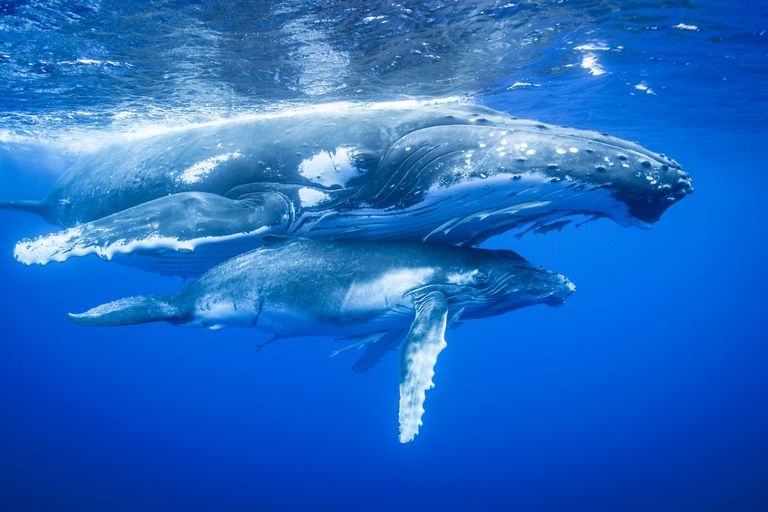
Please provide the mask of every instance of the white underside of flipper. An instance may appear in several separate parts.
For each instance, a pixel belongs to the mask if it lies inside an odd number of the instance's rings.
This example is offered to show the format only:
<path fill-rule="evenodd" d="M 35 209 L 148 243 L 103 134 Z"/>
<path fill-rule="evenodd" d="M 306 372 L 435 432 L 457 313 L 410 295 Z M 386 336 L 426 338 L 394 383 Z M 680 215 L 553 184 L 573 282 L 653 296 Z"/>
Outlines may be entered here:
<path fill-rule="evenodd" d="M 247 245 L 248 239 L 281 229 L 290 222 L 290 206 L 286 198 L 277 191 L 252 192 L 238 200 L 210 193 L 190 192 L 168 195 L 62 231 L 19 242 L 14 249 L 14 258 L 25 264 L 46 264 L 53 261 L 62 262 L 73 257 L 95 254 L 108 261 L 119 255 L 141 255 L 159 258 L 166 253 L 190 253 L 201 247 Z"/>
<path fill-rule="evenodd" d="M 63 262 L 71 258 L 95 254 L 104 260 L 110 260 L 118 255 L 144 251 L 166 251 L 191 252 L 203 245 L 220 243 L 259 235 L 267 231 L 269 227 L 263 227 L 247 232 L 216 236 L 206 236 L 184 240 L 176 237 L 152 234 L 142 238 L 120 238 L 106 242 L 102 239 L 89 236 L 81 225 L 58 232 L 32 239 L 26 239 L 17 243 L 14 249 L 14 258 L 25 265 L 45 265 L 51 262 Z"/>
<path fill-rule="evenodd" d="M 438 355 L 447 345 L 444 336 L 447 324 L 447 303 L 445 297 L 438 292 L 432 292 L 418 302 L 416 309 L 416 317 L 404 342 L 401 355 L 401 372 L 399 414 L 399 439 L 401 443 L 411 442 L 416 436 L 422 423 L 426 391 L 434 387 L 433 379 Z"/>

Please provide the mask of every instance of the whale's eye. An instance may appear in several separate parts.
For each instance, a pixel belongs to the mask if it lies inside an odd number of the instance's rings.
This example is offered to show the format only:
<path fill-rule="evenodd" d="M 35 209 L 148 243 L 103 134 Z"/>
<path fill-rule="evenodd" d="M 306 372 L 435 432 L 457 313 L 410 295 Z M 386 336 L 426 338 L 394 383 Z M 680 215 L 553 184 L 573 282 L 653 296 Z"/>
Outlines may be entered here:
<path fill-rule="evenodd" d="M 473 276 L 476 284 L 483 284 L 487 282 L 488 278 L 487 274 L 480 272 L 479 272 Z"/>

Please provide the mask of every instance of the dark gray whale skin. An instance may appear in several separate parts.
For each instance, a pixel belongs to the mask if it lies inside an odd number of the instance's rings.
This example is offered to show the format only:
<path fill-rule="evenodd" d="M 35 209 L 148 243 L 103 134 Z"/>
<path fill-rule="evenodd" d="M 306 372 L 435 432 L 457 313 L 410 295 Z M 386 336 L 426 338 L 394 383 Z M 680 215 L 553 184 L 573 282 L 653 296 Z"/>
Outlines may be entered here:
<path fill-rule="evenodd" d="M 425 392 L 432 387 L 432 377 L 439 353 L 445 348 L 445 330 L 458 320 L 489 317 L 536 304 L 561 305 L 576 289 L 562 274 L 533 265 L 512 251 L 469 248 L 424 243 L 355 241 L 327 241 L 266 237 L 265 246 L 233 258 L 211 269 L 176 295 L 155 295 L 130 297 L 95 307 L 83 313 L 70 315 L 74 322 L 89 326 L 110 326 L 165 321 L 184 326 L 218 329 L 227 326 L 253 327 L 283 337 L 308 335 L 357 338 L 348 348 L 360 348 L 365 350 L 355 369 L 364 371 L 401 343 L 400 409 L 400 440 L 407 443 L 415 437 L 421 424 Z"/>
<path fill-rule="evenodd" d="M 347 104 L 255 116 L 251 118 L 199 126 L 142 139 L 118 143 L 82 157 L 60 178 L 43 201 L 4 201 L 0 206 L 34 211 L 67 230 L 18 243 L 14 255 L 22 263 L 45 263 L 91 253 L 167 274 L 194 275 L 231 256 L 259 245 L 261 237 L 270 234 L 334 239 L 427 240 L 437 243 L 475 245 L 501 232 L 549 231 L 561 228 L 575 217 L 612 219 L 622 225 L 647 227 L 658 220 L 664 211 L 692 191 L 691 180 L 675 161 L 626 141 L 602 134 L 522 120 L 479 106 L 459 104 L 426 105 L 387 103 L 370 105 Z"/>

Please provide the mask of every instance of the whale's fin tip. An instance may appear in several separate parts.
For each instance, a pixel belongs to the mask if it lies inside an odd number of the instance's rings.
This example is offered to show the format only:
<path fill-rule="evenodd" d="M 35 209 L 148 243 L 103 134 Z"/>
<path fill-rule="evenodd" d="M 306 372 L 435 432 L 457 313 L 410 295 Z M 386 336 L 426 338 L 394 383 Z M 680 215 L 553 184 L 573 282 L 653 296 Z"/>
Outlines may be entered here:
<path fill-rule="evenodd" d="M 124 298 L 97 306 L 79 314 L 69 313 L 68 318 L 75 323 L 86 326 L 114 326 L 144 323 L 159 321 L 170 321 L 179 317 L 179 310 L 172 302 L 173 296 L 155 295 L 148 296 L 137 296 Z"/>

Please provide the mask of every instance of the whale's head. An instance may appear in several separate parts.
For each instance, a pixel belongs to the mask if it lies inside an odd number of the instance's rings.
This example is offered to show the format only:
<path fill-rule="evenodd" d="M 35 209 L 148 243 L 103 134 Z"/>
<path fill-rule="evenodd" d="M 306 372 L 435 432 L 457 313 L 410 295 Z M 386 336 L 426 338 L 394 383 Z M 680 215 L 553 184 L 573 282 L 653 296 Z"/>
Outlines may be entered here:
<path fill-rule="evenodd" d="M 455 238 L 452 242 L 479 241 L 491 235 L 528 226 L 547 230 L 562 217 L 608 218 L 624 226 L 650 227 L 671 206 L 693 191 L 691 179 L 674 160 L 627 141 L 599 133 L 543 124 L 532 121 L 509 119 L 503 121 L 474 118 L 471 123 L 436 126 L 415 130 L 399 140 L 390 148 L 383 162 L 389 166 L 385 182 L 378 183 L 374 202 L 396 204 L 400 196 L 405 201 L 414 195 L 406 191 L 421 190 L 455 209 L 457 221 L 452 225 L 447 223 L 437 235 Z"/>
<path fill-rule="evenodd" d="M 667 209 L 694 191 L 691 178 L 676 161 L 664 155 L 648 150 L 637 144 L 601 133 L 518 120 L 510 129 L 498 130 L 479 129 L 478 136 L 494 141 L 496 155 L 487 155 L 489 165 L 498 164 L 496 173 L 509 174 L 518 172 L 522 166 L 541 176 L 547 183 L 558 184 L 578 194 L 571 199 L 575 208 L 583 200 L 584 213 L 607 217 L 625 226 L 649 227 L 658 220 Z M 512 151 L 498 150 L 511 145 Z M 604 200 L 598 200 L 602 193 Z M 590 197 L 596 200 L 590 204 Z"/>
<path fill-rule="evenodd" d="M 543 304 L 554 306 L 562 305 L 575 291 L 575 286 L 563 274 L 533 265 L 513 251 L 505 250 L 476 250 L 472 261 L 461 271 L 454 271 L 447 276 L 447 281 L 452 281 L 460 291 L 452 296 L 457 308 L 464 308 L 466 318 L 489 317 L 532 305 Z"/>

